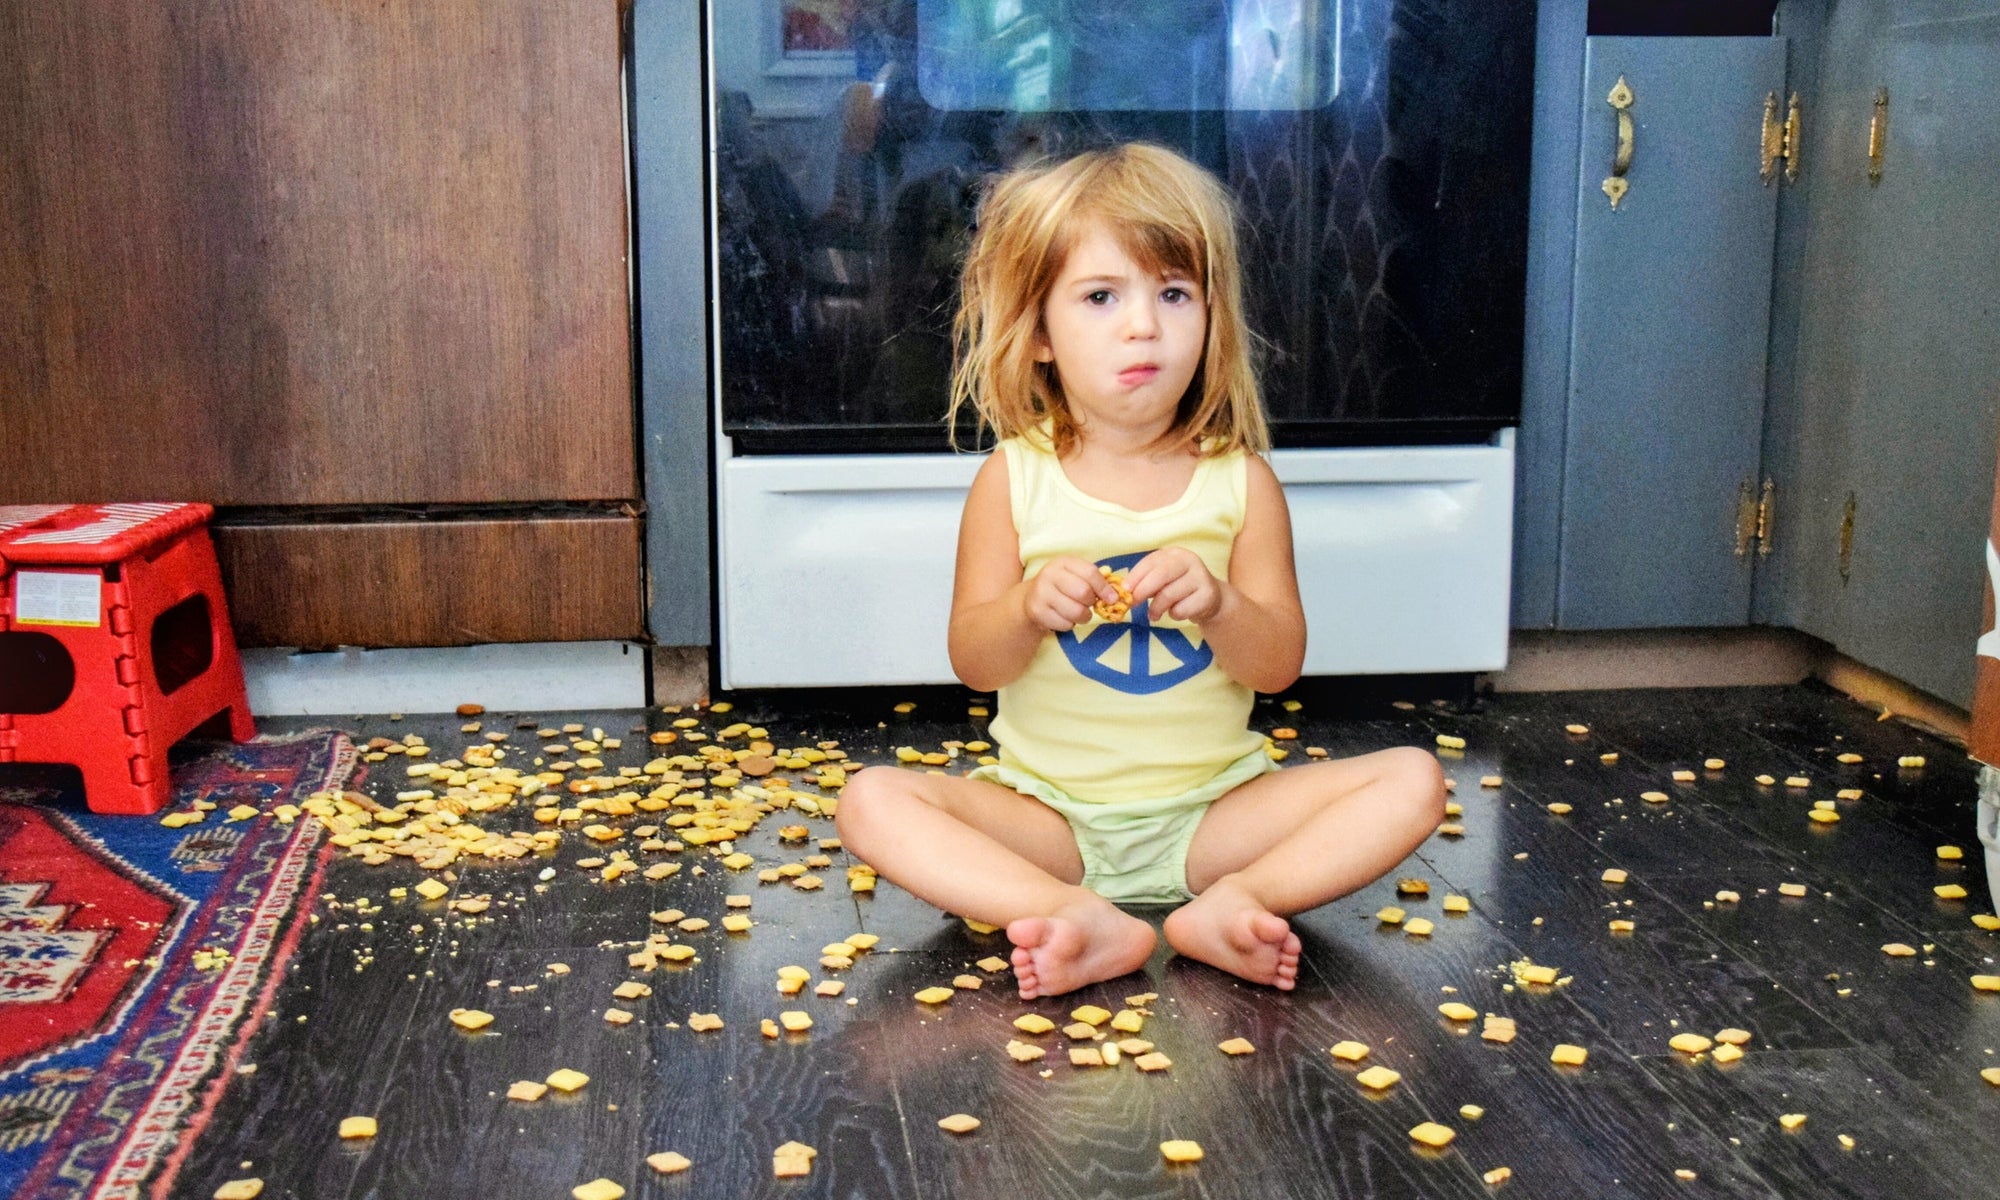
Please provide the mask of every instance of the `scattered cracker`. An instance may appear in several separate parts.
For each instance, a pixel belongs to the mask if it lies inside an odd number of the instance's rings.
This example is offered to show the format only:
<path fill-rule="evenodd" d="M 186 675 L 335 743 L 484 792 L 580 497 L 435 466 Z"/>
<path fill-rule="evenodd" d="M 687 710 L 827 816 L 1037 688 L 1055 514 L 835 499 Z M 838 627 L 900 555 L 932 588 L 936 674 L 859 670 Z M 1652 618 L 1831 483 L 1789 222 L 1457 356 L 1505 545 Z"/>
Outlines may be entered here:
<path fill-rule="evenodd" d="M 1408 1133 L 1412 1140 L 1435 1149 L 1441 1148 L 1449 1144 L 1456 1136 L 1455 1131 L 1445 1126 L 1432 1122 L 1426 1121 L 1414 1127 Z"/>
<path fill-rule="evenodd" d="M 1370 1047 L 1357 1041 L 1343 1040 L 1329 1049 L 1333 1057 L 1349 1062 L 1358 1061 L 1370 1054 Z"/>
<path fill-rule="evenodd" d="M 494 1019 L 492 1014 L 480 1010 L 459 1008 L 451 1010 L 448 1016 L 452 1023 L 468 1031 L 476 1031 L 490 1025 Z"/>
<path fill-rule="evenodd" d="M 589 1075 L 565 1067 L 549 1074 L 545 1080 L 547 1085 L 561 1092 L 570 1093 L 577 1091 L 589 1082 Z"/>
<path fill-rule="evenodd" d="M 649 1155 L 645 1160 L 653 1169 L 661 1174 L 673 1174 L 688 1170 L 692 1165 L 691 1160 L 676 1152 L 667 1151 Z"/>
<path fill-rule="evenodd" d="M 1010 1057 L 1021 1062 L 1037 1061 L 1043 1058 L 1046 1052 L 1042 1047 L 1033 1045 L 1016 1040 L 1010 1040 L 1006 1046 L 1006 1050 Z"/>
<path fill-rule="evenodd" d="M 228 1181 L 217 1188 L 213 1195 L 215 1200 L 254 1200 L 263 1192 L 264 1184 L 262 1178 L 248 1178 Z"/>
<path fill-rule="evenodd" d="M 1224 1053 L 1232 1056 L 1247 1055 L 1255 1052 L 1255 1046 L 1245 1038 L 1239 1037 L 1234 1037 L 1218 1044 L 1218 1048 Z"/>
<path fill-rule="evenodd" d="M 1162 1142 L 1159 1147 L 1163 1158 L 1169 1163 L 1190 1163 L 1200 1161 L 1203 1157 L 1203 1152 L 1199 1144 L 1191 1140 L 1177 1139 Z"/>
<path fill-rule="evenodd" d="M 1586 1061 L 1588 1052 L 1584 1047 L 1563 1043 L 1555 1046 L 1551 1054 L 1551 1062 L 1567 1066 L 1580 1066 Z"/>
<path fill-rule="evenodd" d="M 549 1085 L 538 1081 L 522 1080 L 514 1083 L 507 1089 L 506 1098 L 512 1100 L 530 1102 L 538 1101 L 549 1089 Z"/>
<path fill-rule="evenodd" d="M 939 1127 L 953 1133 L 962 1135 L 977 1129 L 981 1126 L 981 1121 L 977 1118 L 965 1113 L 955 1113 L 939 1120 Z"/>
<path fill-rule="evenodd" d="M 1401 1080 L 1400 1073 L 1384 1066 L 1377 1064 L 1357 1073 L 1356 1080 L 1362 1085 L 1373 1090 L 1385 1090 Z"/>
<path fill-rule="evenodd" d="M 376 1137 L 378 1131 L 377 1120 L 371 1116 L 351 1116 L 341 1119 L 338 1128 L 338 1136 L 342 1139 L 360 1139 Z"/>
<path fill-rule="evenodd" d="M 605 1178 L 598 1178 L 588 1183 L 572 1188 L 572 1196 L 579 1200 L 620 1200 L 626 1194 L 624 1188 L 618 1184 Z"/>
<path fill-rule="evenodd" d="M 773 1166 L 774 1176 L 780 1178 L 806 1176 L 810 1174 L 812 1161 L 818 1152 L 811 1147 L 793 1140 L 773 1150 Z"/>

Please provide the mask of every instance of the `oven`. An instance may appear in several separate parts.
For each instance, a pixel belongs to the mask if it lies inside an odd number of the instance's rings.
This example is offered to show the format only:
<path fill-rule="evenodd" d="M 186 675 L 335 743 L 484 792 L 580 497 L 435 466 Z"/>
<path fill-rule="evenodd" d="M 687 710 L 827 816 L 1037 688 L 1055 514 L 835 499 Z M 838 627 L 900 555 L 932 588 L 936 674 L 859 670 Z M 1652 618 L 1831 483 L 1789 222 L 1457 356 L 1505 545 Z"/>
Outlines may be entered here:
<path fill-rule="evenodd" d="M 1211 170 L 1233 190 L 1241 210 L 1247 311 L 1263 343 L 1261 381 L 1293 522 L 1313 675 L 1487 671 L 1505 665 L 1514 432 L 1521 401 L 1535 8 L 1525 0 L 710 0 L 706 38 L 719 680 L 727 687 L 948 682 L 945 636 L 958 510 L 984 447 L 973 427 L 945 427 L 956 277 L 984 178 L 1030 158 L 1135 138 L 1168 145 Z"/>

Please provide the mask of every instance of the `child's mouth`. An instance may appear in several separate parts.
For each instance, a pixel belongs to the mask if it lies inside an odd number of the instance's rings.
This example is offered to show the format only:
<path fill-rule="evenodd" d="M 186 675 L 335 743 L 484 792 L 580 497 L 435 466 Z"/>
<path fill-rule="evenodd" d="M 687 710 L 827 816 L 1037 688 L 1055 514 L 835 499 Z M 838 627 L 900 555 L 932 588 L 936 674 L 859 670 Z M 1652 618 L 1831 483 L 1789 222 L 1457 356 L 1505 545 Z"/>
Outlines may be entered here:
<path fill-rule="evenodd" d="M 1127 368 L 1119 373 L 1117 378 L 1122 385 L 1129 387 L 1135 386 L 1148 382 L 1158 374 L 1160 368 L 1150 364 L 1146 364 Z"/>

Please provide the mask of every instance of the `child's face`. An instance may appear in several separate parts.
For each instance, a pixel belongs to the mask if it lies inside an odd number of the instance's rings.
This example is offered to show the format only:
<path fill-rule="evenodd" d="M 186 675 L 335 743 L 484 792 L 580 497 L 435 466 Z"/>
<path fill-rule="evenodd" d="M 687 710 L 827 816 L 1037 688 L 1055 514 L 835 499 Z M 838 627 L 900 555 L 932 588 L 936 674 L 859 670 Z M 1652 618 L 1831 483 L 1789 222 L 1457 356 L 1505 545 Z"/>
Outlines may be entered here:
<path fill-rule="evenodd" d="M 1166 431 L 1203 358 L 1207 321 L 1205 297 L 1196 281 L 1176 275 L 1161 277 L 1144 270 L 1101 226 L 1093 225 L 1071 251 L 1044 303 L 1036 358 L 1054 364 L 1072 416 L 1084 430 L 1113 428 L 1155 437 Z"/>

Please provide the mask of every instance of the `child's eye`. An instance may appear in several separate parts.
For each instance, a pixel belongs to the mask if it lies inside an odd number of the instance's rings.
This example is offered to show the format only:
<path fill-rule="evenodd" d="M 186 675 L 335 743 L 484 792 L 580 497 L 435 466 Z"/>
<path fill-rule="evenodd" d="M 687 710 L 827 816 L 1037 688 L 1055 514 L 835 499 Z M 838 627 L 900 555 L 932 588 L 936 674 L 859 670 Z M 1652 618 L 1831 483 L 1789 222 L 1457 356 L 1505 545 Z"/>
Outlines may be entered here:
<path fill-rule="evenodd" d="M 1176 286 L 1169 286 L 1161 292 L 1162 299 L 1171 304 L 1180 304 L 1192 300 L 1192 296 L 1186 289 Z"/>
<path fill-rule="evenodd" d="M 1092 305 L 1099 305 L 1108 304 L 1112 298 L 1112 293 L 1107 289 L 1097 289 L 1085 295 L 1085 302 Z"/>

